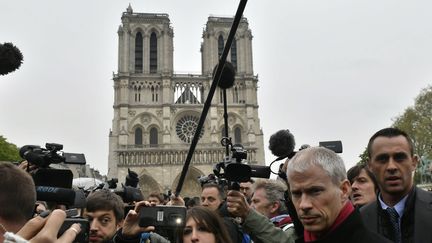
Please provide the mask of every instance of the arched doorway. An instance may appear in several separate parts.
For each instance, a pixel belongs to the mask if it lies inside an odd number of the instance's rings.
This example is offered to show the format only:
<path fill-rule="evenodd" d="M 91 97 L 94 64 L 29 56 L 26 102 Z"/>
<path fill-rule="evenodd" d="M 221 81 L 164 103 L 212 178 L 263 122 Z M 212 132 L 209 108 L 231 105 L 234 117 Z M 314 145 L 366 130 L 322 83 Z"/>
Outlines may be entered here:
<path fill-rule="evenodd" d="M 204 175 L 204 173 L 198 169 L 192 166 L 190 166 L 185 178 L 181 193 L 179 194 L 183 197 L 199 197 L 201 194 L 201 186 L 198 180 L 199 177 Z M 178 182 L 181 174 L 179 174 L 175 179 L 172 186 L 172 187 L 174 191 L 177 187 Z"/>

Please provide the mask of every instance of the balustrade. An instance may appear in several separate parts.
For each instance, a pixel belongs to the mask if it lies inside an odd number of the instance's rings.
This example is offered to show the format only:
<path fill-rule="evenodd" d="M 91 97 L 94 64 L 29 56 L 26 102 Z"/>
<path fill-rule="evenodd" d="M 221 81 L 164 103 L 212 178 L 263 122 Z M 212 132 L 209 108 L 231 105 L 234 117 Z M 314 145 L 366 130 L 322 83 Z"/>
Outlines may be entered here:
<path fill-rule="evenodd" d="M 132 151 L 125 150 L 121 151 L 116 151 L 119 158 L 119 166 L 145 166 L 166 165 L 182 165 L 185 161 L 187 156 L 188 150 L 167 150 L 145 151 L 132 150 Z M 219 149 L 196 150 L 192 158 L 191 163 L 196 165 L 205 164 L 214 164 L 223 161 L 225 155 L 225 151 L 224 147 Z M 256 157 L 256 148 L 247 149 L 247 159 L 248 163 L 253 164 L 257 164 Z"/>

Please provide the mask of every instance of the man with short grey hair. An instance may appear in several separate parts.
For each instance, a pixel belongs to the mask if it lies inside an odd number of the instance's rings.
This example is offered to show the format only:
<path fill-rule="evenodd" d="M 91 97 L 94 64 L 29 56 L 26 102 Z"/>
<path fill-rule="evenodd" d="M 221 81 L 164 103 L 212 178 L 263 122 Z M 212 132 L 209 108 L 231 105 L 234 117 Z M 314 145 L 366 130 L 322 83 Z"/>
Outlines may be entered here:
<path fill-rule="evenodd" d="M 266 216 L 268 218 L 277 226 L 284 229 L 287 226 L 292 225 L 292 221 L 287 212 L 287 209 L 285 203 L 284 194 L 287 189 L 285 185 L 278 181 L 274 180 L 268 180 L 262 179 L 256 181 L 254 185 L 254 190 L 251 202 L 251 207 L 261 214 Z"/>
<path fill-rule="evenodd" d="M 343 161 L 337 154 L 330 150 L 322 147 L 312 147 L 300 151 L 288 162 L 287 176 L 291 192 L 293 205 L 304 228 L 303 234 L 298 235 L 293 231 L 284 232 L 278 228 L 272 227 L 264 220 L 251 210 L 247 210 L 244 206 L 245 202 L 244 198 L 239 198 L 237 192 L 231 190 L 228 194 L 228 210 L 234 215 L 244 218 L 243 228 L 249 233 L 263 242 L 285 242 L 290 243 L 313 242 L 328 243 L 332 242 L 369 243 L 386 243 L 391 242 L 383 237 L 366 229 L 358 211 L 355 210 L 349 199 L 351 188 L 346 176 L 345 167 Z"/>

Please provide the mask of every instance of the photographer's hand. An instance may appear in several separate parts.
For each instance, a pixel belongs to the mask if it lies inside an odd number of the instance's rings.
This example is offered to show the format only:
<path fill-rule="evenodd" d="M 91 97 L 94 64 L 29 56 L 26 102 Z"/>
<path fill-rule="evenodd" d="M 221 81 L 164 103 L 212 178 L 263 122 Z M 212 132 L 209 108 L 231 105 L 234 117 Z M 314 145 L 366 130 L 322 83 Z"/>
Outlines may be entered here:
<path fill-rule="evenodd" d="M 62 210 L 55 210 L 49 215 L 44 212 L 38 216 L 28 221 L 21 229 L 17 234 L 19 236 L 27 240 L 31 243 L 72 243 L 76 236 L 81 230 L 80 224 L 74 224 L 67 230 L 63 234 L 59 239 L 57 236 L 58 232 L 66 217 L 66 213 Z"/>
<path fill-rule="evenodd" d="M 141 201 L 135 204 L 135 209 L 129 211 L 124 221 L 121 234 L 126 237 L 134 237 L 143 232 L 155 231 L 153 230 L 156 229 L 152 226 L 146 227 L 140 227 L 139 224 L 139 212 L 142 207 L 152 206 L 151 205 L 148 201 Z"/>
<path fill-rule="evenodd" d="M 175 194 L 172 194 L 170 200 L 166 205 L 169 206 L 185 206 L 185 203 L 182 197 L 181 196 L 177 196 L 176 198 Z"/>
<path fill-rule="evenodd" d="M 18 166 L 18 168 L 19 168 L 26 171 L 30 173 L 32 173 L 39 168 L 36 165 L 32 164 L 31 164 L 26 160 L 22 161 Z"/>
<path fill-rule="evenodd" d="M 235 217 L 240 217 L 244 220 L 248 214 L 251 209 L 250 208 L 245 196 L 240 192 L 238 191 L 232 190 L 228 192 L 227 203 L 227 210 Z"/>

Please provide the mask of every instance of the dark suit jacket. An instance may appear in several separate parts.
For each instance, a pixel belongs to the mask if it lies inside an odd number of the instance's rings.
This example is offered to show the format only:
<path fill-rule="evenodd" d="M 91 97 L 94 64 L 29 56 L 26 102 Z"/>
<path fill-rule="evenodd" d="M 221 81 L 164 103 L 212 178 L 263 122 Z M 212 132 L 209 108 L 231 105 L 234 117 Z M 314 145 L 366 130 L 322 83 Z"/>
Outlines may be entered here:
<path fill-rule="evenodd" d="M 415 187 L 413 191 L 414 192 L 412 201 L 414 206 L 412 209 L 407 208 L 412 200 L 408 199 L 406 204 L 402 221 L 401 231 L 410 232 L 407 237 L 402 236 L 403 242 L 424 243 L 432 243 L 432 193 L 423 190 L 419 188 Z M 386 223 L 379 219 L 381 207 L 378 200 L 377 201 L 364 206 L 361 209 L 361 213 L 364 223 L 369 230 L 382 234 L 382 224 Z M 414 224 L 403 222 L 405 218 L 414 223 Z M 403 229 L 403 227 L 413 228 L 409 230 Z M 414 213 L 414 216 L 405 214 L 410 214 Z"/>
<path fill-rule="evenodd" d="M 360 214 L 356 209 L 350 216 L 333 231 L 329 233 L 325 236 L 319 240 L 310 242 L 311 243 L 392 243 L 384 237 L 378 234 L 367 229 L 362 221 Z M 298 243 L 304 243 L 304 239 L 305 238 L 301 237 L 294 242 Z"/>

